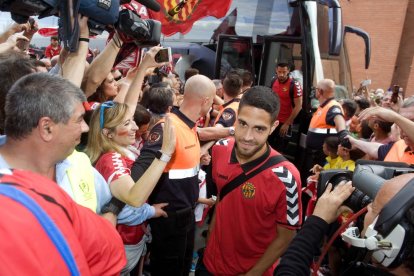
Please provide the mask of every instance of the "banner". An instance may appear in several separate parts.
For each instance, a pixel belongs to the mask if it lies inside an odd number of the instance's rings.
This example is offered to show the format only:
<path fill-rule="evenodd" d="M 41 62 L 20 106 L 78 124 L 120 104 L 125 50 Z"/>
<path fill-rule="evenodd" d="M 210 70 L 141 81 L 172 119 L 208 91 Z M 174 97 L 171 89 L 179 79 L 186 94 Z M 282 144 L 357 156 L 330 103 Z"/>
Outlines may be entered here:
<path fill-rule="evenodd" d="M 231 4 L 232 0 L 180 0 L 157 0 L 161 7 L 161 11 L 156 12 L 149 10 L 150 18 L 155 19 L 160 21 L 162 25 L 162 33 L 167 36 L 170 36 L 178 32 L 180 32 L 184 34 L 190 31 L 195 21 L 207 16 L 212 16 L 219 18 L 225 16 Z"/>

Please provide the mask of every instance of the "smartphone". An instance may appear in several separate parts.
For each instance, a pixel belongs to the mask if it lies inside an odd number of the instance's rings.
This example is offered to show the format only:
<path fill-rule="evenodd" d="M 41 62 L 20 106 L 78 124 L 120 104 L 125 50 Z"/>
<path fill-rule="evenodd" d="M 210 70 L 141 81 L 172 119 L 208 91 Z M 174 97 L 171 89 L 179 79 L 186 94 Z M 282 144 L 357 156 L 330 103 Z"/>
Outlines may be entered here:
<path fill-rule="evenodd" d="M 157 63 L 168 62 L 172 62 L 172 58 L 171 49 L 170 47 L 166 47 L 159 50 L 157 54 L 155 56 L 155 60 Z"/>
<path fill-rule="evenodd" d="M 398 102 L 398 98 L 400 89 L 399 85 L 395 85 L 394 84 L 391 98 L 391 102 L 396 103 Z"/>
<path fill-rule="evenodd" d="M 362 81 L 361 82 L 361 87 L 366 87 L 370 85 L 371 85 L 371 79 L 367 79 Z"/>

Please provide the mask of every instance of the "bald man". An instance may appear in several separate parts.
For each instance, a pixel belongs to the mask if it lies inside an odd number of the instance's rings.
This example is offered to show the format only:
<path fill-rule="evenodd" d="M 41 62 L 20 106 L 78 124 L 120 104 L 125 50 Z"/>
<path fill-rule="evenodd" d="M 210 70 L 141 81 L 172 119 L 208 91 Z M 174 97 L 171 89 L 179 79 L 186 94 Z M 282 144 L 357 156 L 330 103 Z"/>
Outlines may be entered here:
<path fill-rule="evenodd" d="M 159 123 L 152 128 L 147 140 L 142 148 L 140 156 L 133 165 L 131 175 L 135 182 L 139 179 L 155 158 L 168 163 L 164 172 L 149 199 L 150 204 L 165 202 L 169 204 L 163 209 L 169 214 L 167 218 L 150 219 L 152 236 L 151 257 L 151 275 L 188 275 L 191 266 L 194 243 L 194 233 L 195 227 L 193 211 L 199 194 L 198 175 L 200 164 L 200 146 L 196 130 L 196 122 L 198 118 L 206 115 L 212 105 L 216 90 L 214 83 L 208 78 L 202 75 L 195 75 L 187 80 L 185 85 L 183 101 L 179 109 L 173 109 L 171 117 L 176 133 L 176 150 L 172 156 L 168 156 L 161 151 L 163 131 L 163 124 Z"/>
<path fill-rule="evenodd" d="M 325 158 L 322 148 L 325 138 L 338 135 L 341 141 L 345 138 L 348 133 L 346 129 L 345 121 L 341 105 L 334 99 L 335 84 L 333 80 L 325 79 L 318 82 L 316 87 L 315 96 L 319 103 L 319 107 L 313 115 L 307 134 L 306 147 L 306 169 L 302 176 L 307 177 L 306 173 L 316 164 L 323 165 Z"/>

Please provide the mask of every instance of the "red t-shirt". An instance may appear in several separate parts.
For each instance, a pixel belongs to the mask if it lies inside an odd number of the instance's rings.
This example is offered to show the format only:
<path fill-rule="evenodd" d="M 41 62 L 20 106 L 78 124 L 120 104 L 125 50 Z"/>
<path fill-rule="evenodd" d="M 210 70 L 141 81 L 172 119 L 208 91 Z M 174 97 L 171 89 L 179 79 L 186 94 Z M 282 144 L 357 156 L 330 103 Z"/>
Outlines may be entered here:
<path fill-rule="evenodd" d="M 109 185 L 112 181 L 116 180 L 121 177 L 126 175 L 130 175 L 130 169 L 134 163 L 133 159 L 123 156 L 116 152 L 108 152 L 101 155 L 96 164 L 95 167 L 100 174 L 101 174 Z"/>
<path fill-rule="evenodd" d="M 278 119 L 280 123 L 284 123 L 288 118 L 292 112 L 293 109 L 292 104 L 292 100 L 290 96 L 290 90 L 291 82 L 293 81 L 295 82 L 293 86 L 294 91 L 293 95 L 294 99 L 302 96 L 302 89 L 299 83 L 291 78 L 287 78 L 289 79 L 284 83 L 280 83 L 278 79 L 273 83 L 272 90 L 277 94 L 278 94 L 280 101 L 280 109 L 278 117 Z"/>
<path fill-rule="evenodd" d="M 61 46 L 60 45 L 55 49 L 50 45 L 46 47 L 45 52 L 45 56 L 50 59 L 55 56 L 59 55 L 61 50 Z"/>
<path fill-rule="evenodd" d="M 204 262 L 209 272 L 215 275 L 236 275 L 245 273 L 255 265 L 270 244 L 276 237 L 277 226 L 282 226 L 291 229 L 298 229 L 301 224 L 301 208 L 300 197 L 301 185 L 299 173 L 295 167 L 289 161 L 285 161 L 272 168 L 263 171 L 232 191 L 216 205 L 215 224 L 210 236 L 204 256 Z M 257 159 L 241 166 L 235 157 L 233 139 L 219 141 L 213 148 L 212 156 L 213 164 L 212 172 L 213 180 L 217 186 L 218 192 L 230 181 L 245 171 L 247 173 L 252 171 L 261 165 L 271 156 L 280 155 L 270 147 L 265 154 Z M 268 269 L 264 275 L 273 275 L 275 264 Z"/>
<path fill-rule="evenodd" d="M 111 224 L 88 209 L 75 203 L 55 182 L 34 173 L 14 170 L 13 175 L 3 175 L 0 179 L 0 183 L 17 183 L 14 187 L 25 193 L 35 201 L 47 214 L 53 221 L 64 237 L 76 262 L 80 275 L 118 275 L 126 263 L 125 253 L 121 239 Z M 2 221 L 0 232 L 2 239 L 0 243 L 0 275 L 70 275 L 64 260 L 39 222 L 28 208 L 7 197 L 0 195 L 0 214 Z"/>

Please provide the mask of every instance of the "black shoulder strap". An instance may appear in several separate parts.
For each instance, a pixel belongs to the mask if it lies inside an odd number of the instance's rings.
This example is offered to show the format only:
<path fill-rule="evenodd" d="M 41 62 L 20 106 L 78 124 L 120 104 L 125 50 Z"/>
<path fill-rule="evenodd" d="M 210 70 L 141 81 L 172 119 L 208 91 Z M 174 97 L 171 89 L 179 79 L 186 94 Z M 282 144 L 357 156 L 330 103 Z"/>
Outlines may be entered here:
<path fill-rule="evenodd" d="M 269 158 L 264 164 L 252 172 L 247 175 L 244 172 L 225 185 L 222 189 L 219 196 L 221 202 L 225 196 L 239 186 L 244 183 L 249 179 L 253 177 L 263 171 L 277 164 L 288 160 L 282 155 L 277 155 L 279 156 L 274 156 Z"/>
<path fill-rule="evenodd" d="M 292 77 L 290 84 L 289 91 L 291 101 L 292 107 L 295 107 L 294 100 L 294 91 L 295 81 Z"/>

